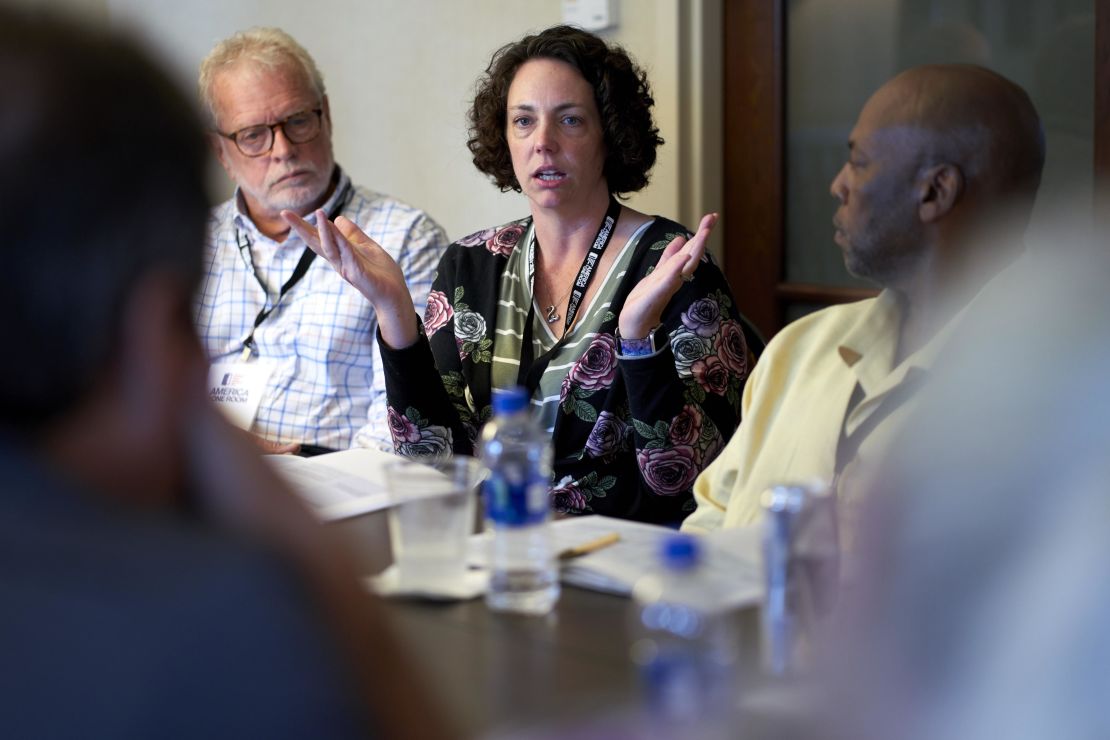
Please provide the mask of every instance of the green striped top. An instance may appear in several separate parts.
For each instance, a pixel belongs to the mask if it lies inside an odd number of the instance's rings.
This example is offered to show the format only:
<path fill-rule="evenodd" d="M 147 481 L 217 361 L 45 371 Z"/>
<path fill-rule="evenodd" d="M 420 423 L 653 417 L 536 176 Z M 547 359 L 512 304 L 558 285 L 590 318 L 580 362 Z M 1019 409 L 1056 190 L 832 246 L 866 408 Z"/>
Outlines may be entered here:
<path fill-rule="evenodd" d="M 580 308 L 578 319 L 568 334 L 568 340 L 551 359 L 532 398 L 532 404 L 542 424 L 549 432 L 553 431 L 559 405 L 562 382 L 569 370 L 588 347 L 609 313 L 612 300 L 626 273 L 640 237 L 652 222 L 648 221 L 636 230 L 622 247 L 610 270 L 601 283 L 591 300 Z M 534 226 L 530 225 L 520 244 L 509 256 L 507 266 L 501 276 L 491 371 L 491 380 L 493 389 L 505 389 L 517 385 L 523 336 L 529 305 L 534 301 L 529 260 L 534 248 Z M 533 320 L 533 357 L 541 357 L 559 342 L 544 317 L 542 308 L 536 305 Z M 561 305 L 558 309 L 562 322 L 566 307 Z"/>

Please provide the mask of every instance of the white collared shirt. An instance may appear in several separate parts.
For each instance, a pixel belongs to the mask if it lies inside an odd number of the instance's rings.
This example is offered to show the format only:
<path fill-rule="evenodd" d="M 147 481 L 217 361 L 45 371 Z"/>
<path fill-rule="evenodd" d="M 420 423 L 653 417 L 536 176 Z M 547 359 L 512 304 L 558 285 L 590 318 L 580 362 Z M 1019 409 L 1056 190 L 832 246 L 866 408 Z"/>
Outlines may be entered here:
<path fill-rule="evenodd" d="M 376 338 L 377 319 L 368 302 L 323 259 L 317 259 L 254 333 L 258 357 L 274 364 L 252 431 L 271 441 L 312 444 L 334 449 L 345 449 L 355 445 L 393 449 L 386 419 L 387 402 Z M 210 218 L 201 285 L 196 304 L 197 329 L 211 362 L 238 359 L 259 311 L 272 306 L 282 285 L 291 275 L 306 245 L 294 231 L 280 244 L 260 233 L 244 211 L 238 190 L 233 198 L 214 209 Z M 417 311 L 422 315 L 434 274 L 447 241 L 444 231 L 423 212 L 394 199 L 360 187 L 353 187 L 352 198 L 341 211 L 395 258 L 405 277 Z M 340 181 L 323 210 L 330 212 L 350 181 L 341 171 Z M 240 249 L 240 241 L 249 243 L 249 249 Z"/>

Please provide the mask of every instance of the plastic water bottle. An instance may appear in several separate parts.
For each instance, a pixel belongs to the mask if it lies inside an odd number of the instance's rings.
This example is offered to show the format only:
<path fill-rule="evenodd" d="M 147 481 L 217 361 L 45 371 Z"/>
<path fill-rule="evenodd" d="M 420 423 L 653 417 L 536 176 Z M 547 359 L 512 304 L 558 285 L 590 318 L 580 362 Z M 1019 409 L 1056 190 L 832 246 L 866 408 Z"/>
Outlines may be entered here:
<path fill-rule="evenodd" d="M 647 706 L 669 732 L 696 726 L 697 731 L 681 732 L 684 737 L 730 737 L 729 715 L 736 697 L 738 635 L 732 612 L 721 605 L 719 592 L 705 570 L 702 544 L 696 537 L 673 534 L 661 543 L 658 569 L 638 580 L 633 588 L 632 658 L 639 668 Z"/>
<path fill-rule="evenodd" d="M 493 400 L 494 419 L 483 428 L 481 438 L 481 457 L 490 474 L 483 486 L 486 508 L 487 529 L 492 530 L 489 558 L 490 580 L 485 601 L 492 610 L 544 615 L 553 608 L 560 592 L 550 521 L 551 446 L 549 436 L 532 415 L 528 392 L 521 387 L 507 391 L 495 393 Z"/>

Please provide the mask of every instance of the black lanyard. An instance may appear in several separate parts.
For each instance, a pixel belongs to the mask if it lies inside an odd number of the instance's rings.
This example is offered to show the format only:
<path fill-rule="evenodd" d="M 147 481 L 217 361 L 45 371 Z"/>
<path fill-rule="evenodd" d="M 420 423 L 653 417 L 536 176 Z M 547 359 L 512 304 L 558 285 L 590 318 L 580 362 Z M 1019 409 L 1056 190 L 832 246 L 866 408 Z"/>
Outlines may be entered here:
<path fill-rule="evenodd" d="M 244 350 L 244 358 L 255 351 L 254 333 L 257 329 L 279 306 L 283 298 L 305 275 L 317 254 L 306 245 L 291 275 L 280 288 L 278 295 L 269 308 L 263 307 L 256 316 L 250 334 L 243 342 Z M 236 228 L 236 239 L 241 253 L 248 260 L 258 282 L 269 298 L 269 293 L 254 265 L 250 251 L 251 243 L 248 235 Z M 351 185 L 347 181 L 334 206 L 327 213 L 328 220 L 334 220 L 351 200 L 353 193 Z"/>
<path fill-rule="evenodd" d="M 534 359 L 533 340 L 533 324 L 535 319 L 534 272 L 534 251 L 538 241 L 535 237 L 535 227 L 533 223 L 533 238 L 529 244 L 528 261 L 529 282 L 532 295 L 525 324 L 517 382 L 532 391 L 538 386 L 539 380 L 556 351 L 563 346 L 579 309 L 581 301 L 594 277 L 601 257 L 611 240 L 621 211 L 621 204 L 611 195 L 609 206 L 596 235 L 581 265 L 568 301 L 562 338 L 547 352 L 538 359 Z"/>

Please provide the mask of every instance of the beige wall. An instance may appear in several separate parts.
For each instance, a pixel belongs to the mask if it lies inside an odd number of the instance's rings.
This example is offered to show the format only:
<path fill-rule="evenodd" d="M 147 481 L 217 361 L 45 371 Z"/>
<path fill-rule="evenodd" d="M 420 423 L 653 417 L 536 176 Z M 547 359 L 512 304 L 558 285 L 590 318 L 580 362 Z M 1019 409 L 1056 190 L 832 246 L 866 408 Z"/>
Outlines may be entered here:
<path fill-rule="evenodd" d="M 429 211 L 453 237 L 526 214 L 527 207 L 521 195 L 500 193 L 473 168 L 465 144 L 465 112 L 476 80 L 496 48 L 527 33 L 561 21 L 559 0 L 401 0 L 286 2 L 263 0 L 51 0 L 58 5 L 102 13 L 113 24 L 136 29 L 170 60 L 184 83 L 191 85 L 200 59 L 217 39 L 251 25 L 278 25 L 289 31 L 315 56 L 325 76 L 333 112 L 337 158 L 358 183 L 398 196 Z M 625 46 L 648 71 L 657 103 L 657 120 L 667 144 L 662 148 L 651 186 L 630 201 L 638 209 L 677 218 L 693 226 L 702 211 L 720 208 L 719 54 L 720 0 L 619 0 L 619 26 L 602 35 Z"/>

